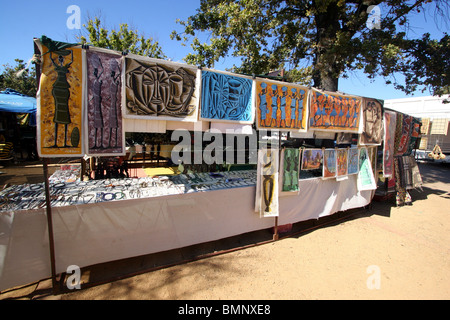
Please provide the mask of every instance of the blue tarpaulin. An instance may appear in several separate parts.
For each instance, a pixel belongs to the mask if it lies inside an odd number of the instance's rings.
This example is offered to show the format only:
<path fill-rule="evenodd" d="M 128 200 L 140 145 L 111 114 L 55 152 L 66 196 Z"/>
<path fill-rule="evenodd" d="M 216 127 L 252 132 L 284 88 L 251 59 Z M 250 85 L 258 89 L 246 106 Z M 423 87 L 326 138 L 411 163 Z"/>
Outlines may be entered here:
<path fill-rule="evenodd" d="M 36 125 L 36 112 L 37 108 L 36 103 L 36 98 L 27 96 L 20 93 L 14 90 L 10 89 L 5 90 L 0 92 L 0 112 L 6 112 L 17 113 L 21 114 L 28 113 L 30 114 L 29 125 L 34 126 Z"/>
<path fill-rule="evenodd" d="M 36 104 L 36 98 L 32 97 L 29 97 L 11 89 L 7 89 L 0 92 L 0 112 L 26 113 L 35 113 L 37 109 Z"/>

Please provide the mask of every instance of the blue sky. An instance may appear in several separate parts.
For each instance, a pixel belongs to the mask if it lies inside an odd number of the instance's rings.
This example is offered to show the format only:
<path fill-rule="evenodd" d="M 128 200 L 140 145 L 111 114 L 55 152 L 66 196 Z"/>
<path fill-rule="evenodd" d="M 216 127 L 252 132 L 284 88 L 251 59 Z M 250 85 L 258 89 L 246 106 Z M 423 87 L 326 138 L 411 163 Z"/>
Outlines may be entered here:
<path fill-rule="evenodd" d="M 29 0 L 0 0 L 0 70 L 4 64 L 15 65 L 14 59 L 18 58 L 27 61 L 33 56 L 33 37 L 39 37 L 43 35 L 59 41 L 75 42 L 80 30 L 67 28 L 67 21 L 71 15 L 66 9 L 71 5 L 76 5 L 80 8 L 81 16 L 81 23 L 85 23 L 89 16 L 100 16 L 108 29 L 117 28 L 120 23 L 127 23 L 130 27 L 159 42 L 165 54 L 174 61 L 181 61 L 190 51 L 190 46 L 182 46 L 180 42 L 170 39 L 170 35 L 173 30 L 182 31 L 181 26 L 175 23 L 176 19 L 186 20 L 189 16 L 195 13 L 200 4 L 200 0 L 155 0 L 128 0 L 124 1 L 104 0 L 45 0 L 41 1 Z M 349 79 L 340 79 L 339 90 L 346 93 L 383 99 L 391 99 L 407 97 L 403 92 L 396 90 L 390 85 L 386 85 L 383 79 L 369 80 L 363 73 L 351 73 Z M 435 23 L 429 11 L 426 16 L 422 13 L 413 17 L 410 22 L 412 29 L 409 34 L 413 37 L 419 37 L 426 32 L 430 32 L 432 36 L 441 38 L 443 31 L 448 31 L 446 27 Z M 214 69 L 223 70 L 232 66 L 237 61 L 230 59 L 226 59 L 215 65 Z M 430 94 L 426 90 L 423 94 L 419 92 L 414 96 L 426 96 Z"/>

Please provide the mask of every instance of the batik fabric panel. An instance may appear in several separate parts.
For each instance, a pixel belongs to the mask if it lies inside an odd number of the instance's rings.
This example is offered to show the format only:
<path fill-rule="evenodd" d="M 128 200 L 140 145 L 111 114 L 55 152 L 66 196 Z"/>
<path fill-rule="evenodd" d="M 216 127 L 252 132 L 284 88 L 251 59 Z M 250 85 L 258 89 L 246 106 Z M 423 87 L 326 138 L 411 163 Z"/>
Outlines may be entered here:
<path fill-rule="evenodd" d="M 316 130 L 321 130 L 339 132 L 358 132 L 360 120 L 361 102 L 361 97 L 342 95 L 330 92 L 320 91 L 313 88 L 311 91 L 311 98 L 309 114 L 309 129 Z"/>
<path fill-rule="evenodd" d="M 83 115 L 82 102 L 83 98 L 82 77 L 82 49 L 79 47 L 67 47 L 63 49 L 55 49 L 51 51 L 45 46 L 37 42 L 40 47 L 41 53 L 41 73 L 39 90 L 38 95 L 38 115 L 37 128 L 38 152 L 41 157 L 79 157 L 83 155 Z"/>
<path fill-rule="evenodd" d="M 128 118 L 152 120 L 161 120 L 188 121 L 192 122 L 197 121 L 199 100 L 199 89 L 200 85 L 198 68 L 189 65 L 170 62 L 162 60 L 142 57 L 131 55 L 127 55 L 124 64 L 124 86 L 125 90 L 123 108 L 123 116 Z"/>
<path fill-rule="evenodd" d="M 377 187 L 372 167 L 367 148 L 363 147 L 359 149 L 359 169 L 358 176 L 357 180 L 358 190 L 375 190 Z"/>
<path fill-rule="evenodd" d="M 274 81 L 259 79 L 255 79 L 255 100 L 256 120 L 257 128 L 262 129 L 272 129 L 283 130 L 283 129 L 301 132 L 307 132 L 308 100 L 309 90 L 307 87 Z"/>
<path fill-rule="evenodd" d="M 402 156 L 394 158 L 395 181 L 396 195 L 396 205 L 399 206 L 408 205 L 412 204 L 412 200 L 410 195 L 406 187 L 407 184 L 406 179 L 409 179 L 405 175 L 405 167 L 402 161 Z M 411 179 L 412 182 L 412 176 Z"/>
<path fill-rule="evenodd" d="M 285 148 L 282 152 L 282 164 L 283 168 L 282 173 L 282 181 L 281 192 L 295 192 L 299 191 L 299 176 L 300 156 L 300 152 L 298 148 Z"/>
<path fill-rule="evenodd" d="M 394 161 L 394 152 L 396 131 L 397 113 L 389 111 L 385 111 L 384 116 L 384 135 L 383 158 L 383 177 L 391 177 L 394 173 L 393 169 Z"/>
<path fill-rule="evenodd" d="M 336 165 L 336 149 L 325 149 L 323 152 L 323 177 L 324 179 L 331 178 L 335 178 L 337 170 Z"/>
<path fill-rule="evenodd" d="M 423 184 L 423 181 L 421 177 L 420 171 L 414 156 L 412 154 L 410 157 L 409 155 L 410 164 L 412 175 L 412 180 L 413 188 L 421 188 Z"/>
<path fill-rule="evenodd" d="M 413 150 L 414 149 L 418 148 L 420 143 L 420 129 L 421 123 L 419 119 L 414 117 L 412 117 L 412 121 L 410 137 L 408 144 L 408 145 L 404 154 L 405 155 L 410 155 Z"/>
<path fill-rule="evenodd" d="M 261 217 L 274 217 L 279 215 L 278 200 L 278 159 L 279 149 L 260 149 L 258 152 L 258 161 L 257 190 L 255 210 L 259 212 Z"/>
<path fill-rule="evenodd" d="M 359 169 L 359 153 L 358 148 L 349 148 L 348 151 L 348 163 L 347 174 L 349 175 L 358 173 Z"/>
<path fill-rule="evenodd" d="M 396 140 L 397 138 L 396 144 L 395 155 L 397 156 L 401 156 L 405 154 L 407 150 L 409 143 L 410 138 L 413 125 L 412 120 L 413 122 L 413 117 L 402 113 L 401 118 L 401 123 L 398 119 L 397 121 L 397 125 L 398 125 L 396 130 L 398 130 L 401 132 L 396 132 Z"/>
<path fill-rule="evenodd" d="M 251 77 L 237 76 L 229 73 L 217 72 L 209 70 L 202 70 L 201 75 L 202 81 L 200 118 L 203 120 L 214 121 L 228 121 L 240 123 L 249 124 L 254 122 L 254 111 L 252 99 L 253 91 L 253 81 Z"/>
<path fill-rule="evenodd" d="M 85 51 L 85 64 L 86 72 L 85 76 L 86 86 L 85 99 L 87 118 L 86 134 L 88 143 L 86 153 L 92 156 L 100 156 L 125 155 L 124 130 L 121 105 L 122 99 L 122 57 L 123 56 L 91 48 Z"/>
<path fill-rule="evenodd" d="M 359 137 L 359 145 L 381 145 L 383 137 L 383 107 L 384 101 L 375 99 L 367 98 L 363 98 L 362 103 L 362 131 Z"/>
<path fill-rule="evenodd" d="M 348 149 L 344 148 L 340 148 L 342 149 L 337 149 L 337 153 L 336 157 L 337 161 L 337 175 L 338 177 L 347 176 L 348 168 Z"/>

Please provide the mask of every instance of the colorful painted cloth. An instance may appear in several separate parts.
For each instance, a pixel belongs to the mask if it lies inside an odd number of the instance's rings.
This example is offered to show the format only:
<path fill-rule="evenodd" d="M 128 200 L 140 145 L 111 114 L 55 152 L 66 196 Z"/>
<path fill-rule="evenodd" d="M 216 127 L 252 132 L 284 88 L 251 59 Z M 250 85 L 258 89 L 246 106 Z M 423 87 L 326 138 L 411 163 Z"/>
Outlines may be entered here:
<path fill-rule="evenodd" d="M 309 114 L 309 128 L 313 130 L 321 130 L 338 132 L 342 131 L 349 132 L 358 132 L 359 128 L 361 104 L 361 97 L 342 95 L 336 93 L 321 91 L 312 88 L 311 93 L 311 100 Z"/>
<path fill-rule="evenodd" d="M 358 187 L 358 190 L 375 190 L 377 187 L 373 171 L 367 148 L 364 147 L 359 149 L 359 167 L 357 183 Z"/>
<path fill-rule="evenodd" d="M 203 70 L 201 74 L 202 79 L 201 102 L 201 106 L 200 119 L 211 121 L 229 121 L 241 123 L 253 123 L 254 119 L 254 111 L 252 99 L 253 87 L 253 81 L 250 77 L 238 76 L 232 74 L 226 73 Z"/>
<path fill-rule="evenodd" d="M 337 149 L 337 176 L 339 177 L 346 176 L 348 171 L 348 150 L 343 148 L 339 149 Z"/>
<path fill-rule="evenodd" d="M 336 150 L 334 149 L 325 149 L 323 153 L 323 177 L 324 179 L 331 178 L 335 178 L 337 170 L 336 169 Z"/>
<path fill-rule="evenodd" d="M 359 136 L 359 145 L 381 145 L 382 140 L 383 136 L 383 107 L 384 101 L 380 100 L 367 98 L 363 98 L 362 117 L 362 132 Z"/>
<path fill-rule="evenodd" d="M 282 150 L 282 162 L 283 167 L 282 174 L 282 181 L 281 192 L 295 192 L 299 191 L 299 180 L 300 158 L 300 153 L 298 148 L 286 148 Z"/>
<path fill-rule="evenodd" d="M 41 73 L 37 104 L 37 136 L 38 152 L 41 157 L 78 157 L 83 155 L 83 114 L 82 57 L 82 48 L 68 44 L 62 46 L 57 43 L 52 45 L 51 39 L 46 38 L 50 49 L 37 40 L 35 41 L 41 52 Z"/>
<path fill-rule="evenodd" d="M 358 173 L 359 169 L 359 152 L 358 148 L 349 148 L 348 151 L 348 175 Z"/>
<path fill-rule="evenodd" d="M 397 113 L 389 111 L 385 111 L 384 116 L 384 135 L 383 158 L 383 177 L 389 177 L 393 176 L 394 172 L 393 170 L 394 158 L 395 139 L 396 135 Z"/>
<path fill-rule="evenodd" d="M 192 66 L 164 61 L 157 59 L 147 58 L 129 54 L 125 59 L 125 103 L 123 107 L 123 115 L 128 118 L 152 120 L 160 120 L 197 121 L 199 98 L 199 90 L 198 69 Z"/>
<path fill-rule="evenodd" d="M 421 189 L 421 188 L 423 184 L 423 180 L 422 180 L 419 168 L 415 159 L 414 156 L 409 156 L 410 162 L 411 171 L 412 176 L 412 180 L 413 188 L 417 188 Z"/>
<path fill-rule="evenodd" d="M 400 128 L 396 128 L 400 130 L 400 132 L 396 132 L 396 139 L 397 137 L 395 153 L 396 156 L 400 156 L 404 155 L 407 151 L 411 134 L 411 133 L 413 126 L 413 117 L 408 115 L 402 114 L 401 120 L 402 120 L 401 124 L 399 124 Z"/>
<path fill-rule="evenodd" d="M 91 48 L 85 51 L 86 71 L 86 87 L 87 124 L 86 128 L 88 139 L 86 154 L 93 156 L 125 155 L 125 150 L 124 135 L 121 104 L 122 100 L 122 56 L 101 50 Z"/>
<path fill-rule="evenodd" d="M 261 217 L 274 217 L 279 215 L 278 200 L 278 157 L 279 149 L 260 149 L 258 152 L 257 185 L 257 189 L 255 201 L 255 211 L 259 212 Z"/>
<path fill-rule="evenodd" d="M 413 149 L 417 149 L 419 147 L 420 139 L 420 129 L 421 123 L 419 119 L 413 117 L 412 120 L 412 125 L 409 142 L 405 152 L 404 155 L 410 155 L 413 150 Z"/>
<path fill-rule="evenodd" d="M 256 124 L 258 129 L 286 129 L 301 132 L 306 132 L 307 128 L 308 104 L 308 94 L 309 90 L 307 87 L 285 83 L 274 81 L 257 79 L 255 82 L 255 96 Z"/>
<path fill-rule="evenodd" d="M 395 157 L 394 160 L 395 181 L 396 189 L 396 206 L 410 205 L 412 204 L 412 200 L 410 195 L 406 189 L 405 184 L 406 183 L 405 178 L 401 178 L 404 173 L 404 167 L 402 164 L 401 157 Z"/>

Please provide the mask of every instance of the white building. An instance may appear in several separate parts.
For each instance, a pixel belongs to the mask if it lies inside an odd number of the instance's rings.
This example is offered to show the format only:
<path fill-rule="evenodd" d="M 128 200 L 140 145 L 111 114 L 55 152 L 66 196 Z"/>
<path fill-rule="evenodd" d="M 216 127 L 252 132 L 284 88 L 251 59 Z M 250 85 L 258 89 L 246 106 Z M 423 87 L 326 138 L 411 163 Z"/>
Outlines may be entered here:
<path fill-rule="evenodd" d="M 415 97 L 398 99 L 384 100 L 384 108 L 389 109 L 404 113 L 421 119 L 425 129 L 428 122 L 429 124 L 427 130 L 422 135 L 421 144 L 419 149 L 425 151 L 430 152 L 434 148 L 436 144 L 440 147 L 443 153 L 447 154 L 446 160 L 450 158 L 450 128 L 449 124 L 450 118 L 450 95 L 444 95 L 440 97 L 436 96 Z"/>

